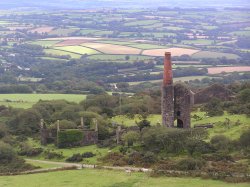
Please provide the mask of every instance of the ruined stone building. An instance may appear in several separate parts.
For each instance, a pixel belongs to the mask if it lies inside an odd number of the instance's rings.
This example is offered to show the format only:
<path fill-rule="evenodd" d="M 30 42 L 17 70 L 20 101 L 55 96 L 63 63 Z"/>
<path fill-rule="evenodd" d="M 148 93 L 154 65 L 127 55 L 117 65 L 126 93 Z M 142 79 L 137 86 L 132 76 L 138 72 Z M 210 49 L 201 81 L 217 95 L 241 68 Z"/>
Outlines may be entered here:
<path fill-rule="evenodd" d="M 192 92 L 188 89 L 186 85 L 182 83 L 179 83 L 174 85 L 173 82 L 173 77 L 171 59 L 171 53 L 167 52 L 165 53 L 164 68 L 163 80 L 162 91 L 162 124 L 165 126 L 170 127 L 174 127 L 175 121 L 176 120 L 178 129 L 179 128 L 190 128 L 191 124 L 190 119 L 191 107 L 194 101 L 194 97 Z"/>
<path fill-rule="evenodd" d="M 70 142 L 70 146 L 68 147 L 75 146 L 82 146 L 96 144 L 98 143 L 98 127 L 97 120 L 93 120 L 95 121 L 95 129 L 88 129 L 88 128 L 84 126 L 83 118 L 81 118 L 81 127 L 78 129 L 60 129 L 60 122 L 58 119 L 57 124 L 57 128 L 50 128 L 47 126 L 45 124 L 43 119 L 41 119 L 40 125 L 41 143 L 42 145 L 46 145 L 50 143 L 55 143 L 53 144 L 58 145 L 58 136 L 60 132 L 62 132 L 72 130 L 79 131 L 77 132 L 82 133 L 82 139 L 77 142 Z"/>

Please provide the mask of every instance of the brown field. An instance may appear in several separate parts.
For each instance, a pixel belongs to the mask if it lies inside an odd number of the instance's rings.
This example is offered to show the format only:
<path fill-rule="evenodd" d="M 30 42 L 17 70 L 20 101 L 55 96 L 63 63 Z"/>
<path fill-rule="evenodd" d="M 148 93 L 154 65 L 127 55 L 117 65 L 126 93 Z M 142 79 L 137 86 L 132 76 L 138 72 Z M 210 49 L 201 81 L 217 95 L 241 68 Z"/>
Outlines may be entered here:
<path fill-rule="evenodd" d="M 98 38 L 84 37 L 59 37 L 55 38 L 47 38 L 42 40 L 84 40 L 93 41 L 102 39 L 103 38 Z"/>
<path fill-rule="evenodd" d="M 83 43 L 89 42 L 91 40 L 81 39 L 72 39 L 68 40 L 65 40 L 56 44 L 55 46 L 61 47 L 62 46 L 72 46 L 79 45 Z"/>
<path fill-rule="evenodd" d="M 124 46 L 110 44 L 98 43 L 85 43 L 83 46 L 95 49 L 101 52 L 108 54 L 140 54 L 141 52 L 141 50 L 136 48 Z"/>
<path fill-rule="evenodd" d="M 30 30 L 30 32 L 35 33 L 36 32 L 40 34 L 44 33 L 48 33 L 52 31 L 53 29 L 53 27 L 41 27 L 34 29 Z"/>
<path fill-rule="evenodd" d="M 156 49 L 148 50 L 144 50 L 142 54 L 144 55 L 153 56 L 164 56 L 165 52 L 171 52 L 172 54 L 172 56 L 177 56 L 186 55 L 184 54 L 189 55 L 193 55 L 193 54 L 198 52 L 199 50 L 190 49 L 184 48 L 170 48 L 166 49 Z"/>
<path fill-rule="evenodd" d="M 224 72 L 230 73 L 231 72 L 245 72 L 250 71 L 250 66 L 239 66 L 235 67 L 217 67 L 207 68 L 208 70 L 208 74 L 218 74 Z"/>

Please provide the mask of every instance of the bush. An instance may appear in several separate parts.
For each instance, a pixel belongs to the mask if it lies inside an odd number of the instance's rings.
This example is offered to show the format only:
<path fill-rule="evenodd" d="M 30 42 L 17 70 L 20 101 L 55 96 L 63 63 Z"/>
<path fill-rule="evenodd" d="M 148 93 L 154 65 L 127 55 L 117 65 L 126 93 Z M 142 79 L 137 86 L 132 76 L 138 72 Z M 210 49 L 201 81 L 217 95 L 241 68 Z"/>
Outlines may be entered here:
<path fill-rule="evenodd" d="M 43 149 L 41 148 L 35 148 L 31 147 L 27 144 L 22 144 L 21 146 L 21 150 L 17 153 L 21 156 L 30 156 L 28 157 L 36 156 L 42 153 L 43 151 Z"/>
<path fill-rule="evenodd" d="M 15 152 L 10 145 L 2 142 L 0 142 L 0 173 L 7 173 L 14 172 L 14 173 L 27 170 L 34 169 L 35 167 L 25 163 L 25 160 L 22 159 L 17 156 Z"/>
<path fill-rule="evenodd" d="M 243 133 L 240 137 L 239 142 L 240 146 L 243 148 L 249 149 L 250 147 L 250 129 L 249 129 Z"/>
<path fill-rule="evenodd" d="M 200 140 L 188 140 L 186 143 L 186 148 L 189 154 L 192 155 L 195 153 L 199 153 L 203 154 L 213 152 L 213 148 L 209 144 L 204 141 Z"/>
<path fill-rule="evenodd" d="M 229 161 L 233 162 L 234 160 L 232 157 L 232 156 L 226 154 L 222 154 L 214 153 L 216 154 L 206 155 L 202 155 L 202 158 L 207 161 L 216 161 L 214 162 L 221 161 Z"/>
<path fill-rule="evenodd" d="M 212 146 L 218 151 L 228 151 L 232 143 L 232 141 L 230 139 L 223 135 L 217 135 L 212 137 L 210 143 L 211 141 Z"/>
<path fill-rule="evenodd" d="M 3 142 L 0 142 L 0 162 L 1 164 L 6 163 L 8 163 L 12 161 L 12 160 L 16 158 L 16 154 L 10 145 Z"/>
<path fill-rule="evenodd" d="M 184 171 L 193 170 L 200 170 L 205 164 L 206 163 L 202 160 L 190 158 L 186 158 L 188 159 L 184 159 L 178 162 L 177 164 L 177 168 Z"/>
<path fill-rule="evenodd" d="M 149 152 L 149 151 L 145 153 L 143 157 L 143 162 L 149 164 L 155 163 L 157 160 L 157 158 L 153 152 Z"/>
<path fill-rule="evenodd" d="M 82 157 L 85 158 L 90 158 L 95 156 L 97 155 L 91 152 L 86 152 L 82 154 Z"/>
<path fill-rule="evenodd" d="M 75 154 L 74 154 L 70 157 L 66 159 L 66 161 L 71 162 L 81 162 L 83 159 L 81 154 L 79 153 Z"/>
<path fill-rule="evenodd" d="M 64 158 L 63 154 L 61 153 L 63 152 L 59 153 L 48 150 L 47 150 L 43 153 L 45 154 L 45 158 L 48 159 L 60 159 Z"/>

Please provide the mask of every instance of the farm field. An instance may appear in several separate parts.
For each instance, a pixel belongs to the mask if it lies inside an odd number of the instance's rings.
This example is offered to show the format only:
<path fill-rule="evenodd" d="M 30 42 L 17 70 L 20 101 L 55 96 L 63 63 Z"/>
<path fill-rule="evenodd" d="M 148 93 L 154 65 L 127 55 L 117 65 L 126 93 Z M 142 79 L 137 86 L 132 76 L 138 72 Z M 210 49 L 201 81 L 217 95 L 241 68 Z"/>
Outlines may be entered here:
<path fill-rule="evenodd" d="M 212 180 L 205 180 L 198 178 L 186 178 L 164 177 L 160 177 L 154 178 L 150 177 L 146 174 L 142 173 L 132 173 L 131 176 L 122 171 L 83 169 L 84 170 L 65 171 L 46 173 L 26 175 L 14 176 L 0 176 L 0 186 L 11 187 L 18 187 L 22 186 L 29 187 L 43 187 L 47 186 L 60 187 L 64 186 L 85 187 L 91 186 L 92 187 L 129 187 L 169 187 L 169 183 L 173 187 L 183 187 L 187 186 L 198 187 L 204 187 L 204 183 L 206 187 L 225 187 L 223 186 L 232 187 L 236 186 L 239 187 L 246 187 L 249 185 L 247 183 L 237 184 L 238 185 Z"/>
<path fill-rule="evenodd" d="M 65 46 L 63 47 L 55 47 L 55 49 L 68 52 L 74 53 L 82 55 L 87 54 L 87 55 L 94 54 L 98 54 L 99 52 L 93 49 L 87 48 L 88 47 L 78 46 Z"/>
<path fill-rule="evenodd" d="M 148 50 L 144 50 L 142 54 L 144 55 L 155 56 L 164 56 L 164 53 L 167 52 L 171 52 L 172 54 L 172 56 L 177 56 L 186 55 L 184 54 L 189 55 L 193 55 L 193 54 L 198 52 L 199 50 L 190 49 L 182 48 L 169 48 L 167 49 L 156 49 Z"/>
<path fill-rule="evenodd" d="M 54 35 L 63 36 L 67 36 L 72 33 L 78 31 L 79 29 L 74 28 L 64 29 L 58 28 L 60 29 L 52 30 L 53 31 L 49 32 L 49 35 Z"/>
<path fill-rule="evenodd" d="M 58 40 L 57 42 L 56 40 L 54 41 L 38 40 L 36 41 L 30 42 L 30 44 L 41 45 L 39 46 L 45 47 L 49 47 L 53 46 L 59 42 L 61 41 Z"/>
<path fill-rule="evenodd" d="M 46 54 L 57 56 L 62 56 L 67 55 L 71 57 L 71 58 L 75 58 L 77 59 L 81 58 L 82 55 L 70 52 L 60 50 L 54 49 L 46 49 L 44 50 Z"/>
<path fill-rule="evenodd" d="M 85 43 L 81 46 L 83 46 L 97 50 L 103 53 L 110 54 L 140 54 L 141 50 L 139 49 L 138 49 L 131 47 L 124 46 L 118 45 L 109 44 L 97 43 Z"/>
<path fill-rule="evenodd" d="M 198 52 L 192 55 L 193 58 L 221 58 L 225 57 L 229 59 L 238 59 L 239 57 L 238 55 L 227 53 L 216 52 L 206 51 L 201 51 L 199 52 Z"/>
<path fill-rule="evenodd" d="M 214 43 L 214 41 L 212 40 L 201 39 L 198 39 L 194 40 L 186 40 L 182 41 L 183 44 L 188 45 L 210 45 Z"/>
<path fill-rule="evenodd" d="M 59 46 L 57 47 L 62 46 L 70 46 L 79 45 L 89 40 L 80 39 L 76 40 L 78 39 L 73 39 L 71 40 L 65 40 L 60 42 L 55 45 L 55 46 Z"/>
<path fill-rule="evenodd" d="M 198 79 L 200 80 L 204 78 L 206 78 L 209 76 L 188 76 L 186 77 L 180 77 L 174 78 L 174 82 L 180 81 L 184 82 L 185 81 L 195 80 Z M 131 85 L 137 85 L 141 83 L 147 82 L 156 83 L 161 83 L 162 81 L 162 79 L 157 80 L 145 81 L 144 81 L 128 82 L 130 86 Z"/>
<path fill-rule="evenodd" d="M 130 44 L 129 46 L 141 49 L 145 49 L 143 50 L 148 49 L 162 49 L 160 48 L 165 49 L 168 47 L 166 46 L 157 45 L 149 44 L 145 44 L 147 43 L 143 44 L 137 43 L 139 44 Z"/>
<path fill-rule="evenodd" d="M 48 33 L 52 31 L 54 28 L 55 27 L 48 27 L 44 26 L 46 27 L 39 27 L 31 30 L 28 32 L 36 33 L 36 32 L 40 34 L 44 33 Z"/>
<path fill-rule="evenodd" d="M 0 105 L 11 106 L 15 108 L 31 108 L 33 104 L 37 103 L 40 100 L 63 100 L 63 99 L 71 102 L 75 102 L 78 103 L 86 98 L 86 95 L 67 94 L 0 94 Z"/>
<path fill-rule="evenodd" d="M 106 60 L 115 61 L 119 63 L 120 62 L 124 62 L 124 61 L 128 62 L 126 61 L 132 62 L 136 60 L 149 60 L 153 58 L 149 56 L 137 55 L 129 55 L 129 59 L 127 61 L 126 59 L 127 55 L 110 55 L 102 54 L 98 54 L 96 55 L 92 55 L 88 57 L 88 59 L 97 60 L 105 61 Z"/>
<path fill-rule="evenodd" d="M 207 68 L 208 70 L 208 74 L 218 74 L 224 72 L 228 73 L 235 72 L 249 72 L 250 70 L 250 66 L 236 66 L 232 67 L 211 67 Z"/>

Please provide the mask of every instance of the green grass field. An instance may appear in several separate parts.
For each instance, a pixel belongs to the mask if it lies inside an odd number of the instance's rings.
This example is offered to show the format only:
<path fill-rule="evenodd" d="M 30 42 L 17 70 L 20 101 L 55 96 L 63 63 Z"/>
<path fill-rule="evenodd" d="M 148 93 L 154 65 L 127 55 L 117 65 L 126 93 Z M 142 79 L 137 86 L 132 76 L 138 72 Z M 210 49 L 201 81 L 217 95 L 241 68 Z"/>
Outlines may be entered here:
<path fill-rule="evenodd" d="M 197 45 L 209 45 L 213 44 L 214 41 L 212 40 L 201 39 L 198 39 L 194 40 L 183 40 L 182 42 L 183 44 L 192 45 L 190 44 Z"/>
<path fill-rule="evenodd" d="M 124 24 L 124 26 L 141 26 L 148 25 L 152 25 L 159 22 L 158 20 L 138 20 L 140 21 L 129 22 Z"/>
<path fill-rule="evenodd" d="M 60 100 L 65 99 L 65 100 L 78 103 L 86 98 L 86 95 L 67 94 L 0 94 L 0 105 L 11 106 L 15 108 L 31 108 L 33 104 L 37 103 L 40 100 Z"/>
<path fill-rule="evenodd" d="M 71 57 L 71 58 L 75 58 L 77 59 L 81 58 L 82 55 L 70 52 L 60 50 L 54 49 L 44 49 L 45 53 L 57 56 L 65 56 L 67 55 Z"/>
<path fill-rule="evenodd" d="M 88 47 L 78 46 L 65 46 L 63 47 L 57 47 L 53 48 L 55 49 L 68 52 L 73 53 L 79 54 L 82 55 L 86 54 L 89 55 L 94 54 L 98 54 L 99 52 L 93 49 L 87 48 Z"/>
<path fill-rule="evenodd" d="M 193 58 L 220 58 L 225 57 L 229 59 L 238 59 L 239 57 L 238 55 L 227 53 L 216 52 L 206 51 L 200 51 L 202 52 L 198 52 L 192 55 Z"/>
<path fill-rule="evenodd" d="M 69 148 L 61 149 L 57 148 L 54 144 L 50 144 L 45 146 L 40 145 L 40 141 L 32 140 L 34 139 L 30 139 L 26 142 L 33 147 L 41 147 L 46 150 L 53 150 L 54 152 L 61 153 L 63 154 L 64 158 L 60 159 L 52 159 L 53 161 L 57 161 L 62 162 L 69 157 L 70 157 L 74 154 L 80 153 L 81 154 L 85 153 L 86 152 L 91 152 L 95 154 L 96 154 L 96 156 L 89 158 L 85 158 L 82 162 L 82 163 L 91 164 L 101 164 L 99 160 L 98 159 L 106 155 L 110 149 L 108 148 L 99 148 L 95 145 L 86 146 L 82 147 Z M 46 160 L 43 154 L 40 155 L 35 157 L 32 157 L 32 159 L 45 160 Z"/>
<path fill-rule="evenodd" d="M 41 45 L 39 46 L 46 47 L 50 47 L 54 45 L 56 45 L 54 44 L 61 42 L 58 40 L 59 41 L 55 40 L 51 41 L 53 40 L 36 40 L 38 41 L 29 42 L 32 44 Z"/>
<path fill-rule="evenodd" d="M 174 78 L 174 82 L 180 81 L 184 82 L 185 81 L 196 80 L 196 79 L 200 80 L 204 78 L 206 78 L 209 76 L 188 76 L 186 77 L 182 77 Z M 144 81 L 131 82 L 128 82 L 130 86 L 131 85 L 137 85 L 141 83 L 149 82 L 154 83 L 161 83 L 162 81 L 162 79 L 158 80 Z"/>
<path fill-rule="evenodd" d="M 81 29 L 73 28 L 68 28 L 66 29 L 57 29 L 50 32 L 49 31 L 49 35 L 66 36 L 67 36 L 72 33 L 77 31 Z"/>
<path fill-rule="evenodd" d="M 85 169 L 81 170 L 65 171 L 46 173 L 37 174 L 14 176 L 0 176 L 0 186 L 3 187 L 67 187 L 129 187 L 226 187 L 247 187 L 250 185 L 246 183 L 238 184 L 232 184 L 214 180 L 205 180 L 198 178 L 184 178 L 164 177 L 160 177 L 154 178 L 150 177 L 146 174 L 142 173 L 132 173 L 130 176 L 123 171 Z"/>
<path fill-rule="evenodd" d="M 61 164 L 57 164 L 45 163 L 41 163 L 30 160 L 26 161 L 26 163 L 28 163 L 34 166 L 39 167 L 43 169 L 47 169 L 52 168 L 61 167 L 62 165 Z"/>
<path fill-rule="evenodd" d="M 88 57 L 89 59 L 96 60 L 107 61 L 105 60 L 115 61 L 119 63 L 128 62 L 132 62 L 136 60 L 148 60 L 153 58 L 154 57 L 139 55 L 129 55 L 129 59 L 127 60 L 125 60 L 125 57 L 128 55 L 114 55 L 102 54 L 98 54 L 96 55 L 92 55 Z"/>

